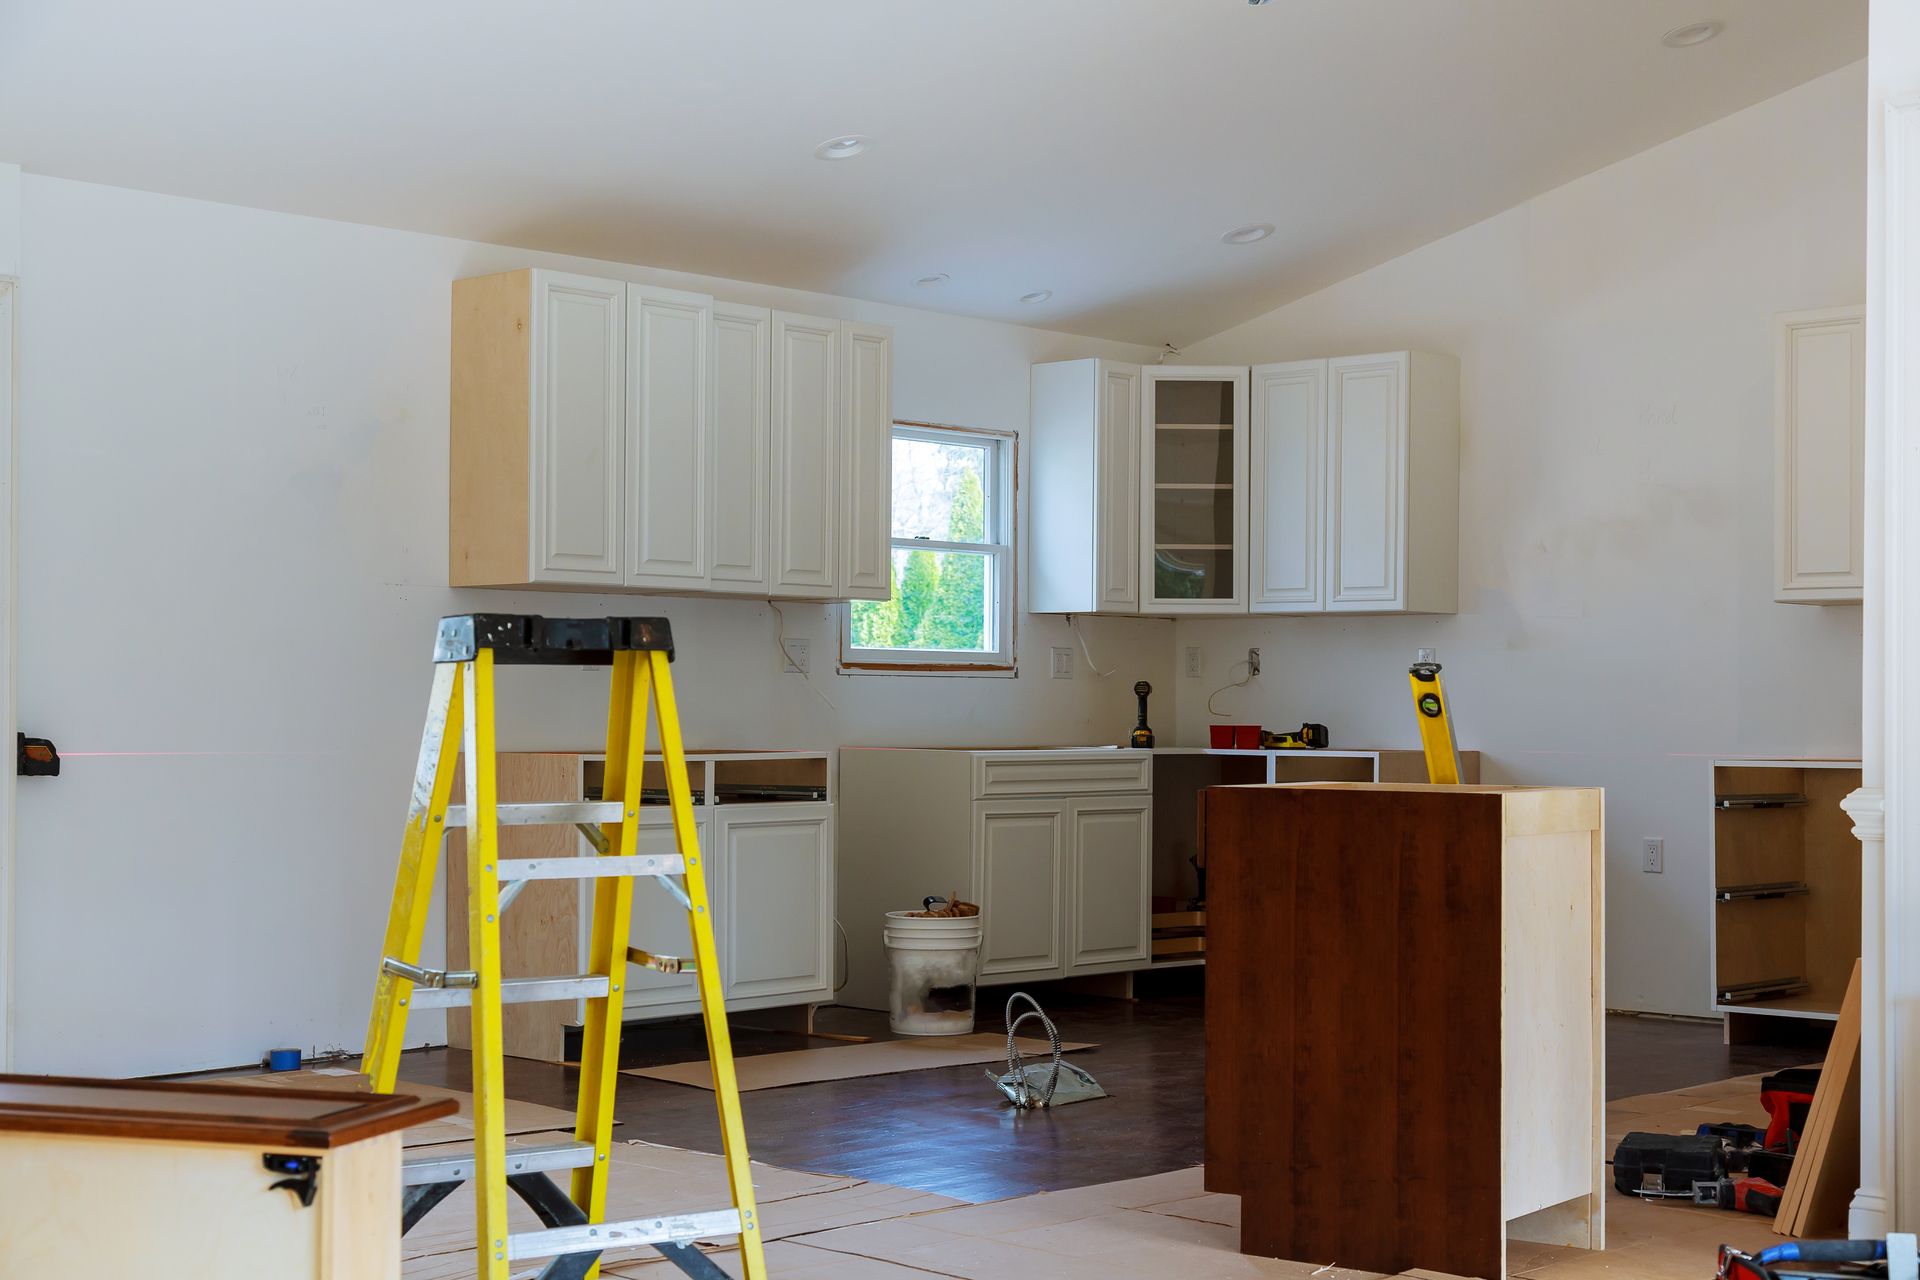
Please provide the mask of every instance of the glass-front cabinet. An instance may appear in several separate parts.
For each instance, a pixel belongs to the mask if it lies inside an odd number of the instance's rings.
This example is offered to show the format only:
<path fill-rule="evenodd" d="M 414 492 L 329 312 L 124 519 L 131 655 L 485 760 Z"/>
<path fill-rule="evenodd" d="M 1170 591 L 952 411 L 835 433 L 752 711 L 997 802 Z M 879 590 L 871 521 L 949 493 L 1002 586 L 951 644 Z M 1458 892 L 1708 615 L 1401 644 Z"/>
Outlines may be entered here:
<path fill-rule="evenodd" d="M 1141 613 L 1245 612 L 1247 607 L 1248 369 L 1244 367 L 1161 367 L 1143 369 L 1142 460 L 1142 568 Z"/>

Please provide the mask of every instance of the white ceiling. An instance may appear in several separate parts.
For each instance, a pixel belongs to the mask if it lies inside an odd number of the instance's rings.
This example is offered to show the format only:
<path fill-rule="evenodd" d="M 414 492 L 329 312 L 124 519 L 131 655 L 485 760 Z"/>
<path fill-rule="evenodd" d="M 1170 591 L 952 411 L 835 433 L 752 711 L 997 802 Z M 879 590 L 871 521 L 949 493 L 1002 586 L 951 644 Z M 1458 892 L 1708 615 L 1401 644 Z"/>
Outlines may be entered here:
<path fill-rule="evenodd" d="M 1865 0 L 1272 0 L 880 0 L 82 0 L 0 0 L 0 156 L 33 172 L 876 299 L 1150 343 L 1193 341 L 1865 55 Z M 1659 43 L 1668 28 L 1715 16 L 1728 22 L 1720 39 L 1683 51 Z M 815 144 L 847 132 L 872 136 L 868 154 L 831 164 L 813 159 Z M 1218 234 L 1251 221 L 1279 228 L 1262 244 L 1229 248 Z M 935 291 L 911 283 L 935 271 L 952 278 Z M 1043 305 L 1015 302 L 1036 289 L 1054 290 Z"/>

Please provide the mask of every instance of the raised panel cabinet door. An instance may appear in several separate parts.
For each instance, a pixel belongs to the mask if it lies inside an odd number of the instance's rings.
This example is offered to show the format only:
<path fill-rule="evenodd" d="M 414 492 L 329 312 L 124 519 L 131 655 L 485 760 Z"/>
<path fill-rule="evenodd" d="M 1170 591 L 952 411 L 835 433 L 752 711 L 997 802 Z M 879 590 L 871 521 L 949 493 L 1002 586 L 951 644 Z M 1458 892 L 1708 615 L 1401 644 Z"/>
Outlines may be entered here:
<path fill-rule="evenodd" d="M 1323 608 L 1322 510 L 1326 483 L 1325 465 L 1327 361 L 1313 360 L 1252 368 L 1250 463 L 1250 610 L 1254 612 L 1314 612 Z"/>
<path fill-rule="evenodd" d="M 751 812 L 728 813 L 725 805 L 715 808 L 715 853 L 726 865 L 729 890 L 723 910 L 722 976 L 727 999 L 789 995 L 828 999 L 832 988 L 831 906 L 833 899 L 831 810 L 825 806 L 793 804 L 781 806 L 753 806 Z"/>
<path fill-rule="evenodd" d="M 1776 322 L 1776 528 L 1775 533 L 1776 601 L 1793 603 L 1842 603 L 1862 600 L 1864 581 L 1865 325 L 1862 307 L 1782 315 Z"/>
<path fill-rule="evenodd" d="M 1034 979 L 1063 976 L 1064 964 L 1060 903 L 1068 804 L 1066 800 L 976 801 L 974 808 L 974 866 L 976 890 L 982 910 L 983 939 L 980 966 L 981 978 L 1001 977 Z"/>
<path fill-rule="evenodd" d="M 1140 372 L 1138 366 L 1100 363 L 1095 446 L 1095 585 L 1098 608 L 1105 612 L 1130 613 L 1138 608 L 1140 580 L 1139 430 Z"/>
<path fill-rule="evenodd" d="M 768 590 L 768 482 L 771 458 L 770 351 L 771 311 L 717 301 L 714 305 L 710 359 L 713 374 L 709 410 L 709 476 L 710 580 L 715 591 L 763 594 Z"/>
<path fill-rule="evenodd" d="M 1069 973 L 1138 967 L 1151 961 L 1151 892 L 1152 824 L 1150 799 L 1144 796 L 1123 798 L 1081 798 L 1071 801 L 1068 865 Z"/>
<path fill-rule="evenodd" d="M 1336 358 L 1329 361 L 1326 547 L 1326 606 L 1328 610 L 1383 611 L 1403 607 L 1405 575 L 1406 477 L 1409 360 L 1406 353 Z"/>
<path fill-rule="evenodd" d="M 630 284 L 627 309 L 627 465 L 631 538 L 626 577 L 631 586 L 687 590 L 704 588 L 708 575 L 707 491 L 709 355 L 713 299 L 703 295 Z"/>
<path fill-rule="evenodd" d="M 1249 370 L 1243 366 L 1160 366 L 1142 369 L 1141 448 L 1141 612 L 1157 615 L 1247 612 L 1248 408 Z"/>
<path fill-rule="evenodd" d="M 849 322 L 843 325 L 846 375 L 843 396 L 840 526 L 840 562 L 839 596 L 884 601 L 891 597 L 891 327 Z"/>
<path fill-rule="evenodd" d="M 772 320 L 772 436 L 771 510 L 773 522 L 771 591 L 777 595 L 832 598 L 838 581 L 836 502 L 840 400 L 841 322 L 775 311 Z"/>
<path fill-rule="evenodd" d="M 656 954 L 692 958 L 693 950 L 687 912 L 662 886 L 644 876 L 633 882 L 628 945 Z M 697 988 L 692 974 L 669 975 L 629 964 L 624 1007 L 631 1012 L 698 1001 Z M 701 847 L 709 897 L 714 911 L 717 944 L 724 947 L 722 926 L 728 901 L 725 858 L 716 858 L 712 824 L 705 819 L 696 822 L 696 836 Z M 678 851 L 669 815 L 663 806 L 657 814 L 647 813 L 634 852 L 640 855 L 675 855 Z M 591 927 L 594 880 L 581 882 L 581 963 L 584 970 Z M 583 843 L 583 853 L 592 853 Z"/>
<path fill-rule="evenodd" d="M 535 331 L 533 343 L 532 416 L 533 500 L 530 505 L 532 580 L 612 586 L 624 584 L 625 496 L 625 284 L 540 270 L 533 273 Z"/>

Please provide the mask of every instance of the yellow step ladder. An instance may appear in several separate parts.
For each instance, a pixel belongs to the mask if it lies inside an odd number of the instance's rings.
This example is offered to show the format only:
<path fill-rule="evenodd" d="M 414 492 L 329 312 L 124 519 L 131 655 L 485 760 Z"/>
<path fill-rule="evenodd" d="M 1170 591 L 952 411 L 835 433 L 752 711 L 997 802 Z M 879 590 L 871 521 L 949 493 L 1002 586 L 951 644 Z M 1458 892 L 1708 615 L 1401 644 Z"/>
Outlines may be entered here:
<path fill-rule="evenodd" d="M 737 1234 L 747 1280 L 763 1280 L 766 1273 L 684 749 L 670 675 L 674 647 L 667 619 L 640 617 L 570 619 L 476 613 L 441 619 L 434 656 L 434 676 L 361 1068 L 377 1092 L 393 1092 L 409 1010 L 470 1007 L 474 1142 L 471 1152 L 410 1157 L 404 1168 L 403 1231 L 465 1181 L 473 1182 L 477 1213 L 477 1273 L 481 1280 L 507 1280 L 511 1263 L 548 1257 L 542 1280 L 593 1280 L 602 1250 L 648 1244 L 698 1280 L 726 1277 L 692 1242 Z M 607 1222 L 604 1216 L 627 964 L 695 974 L 712 1066 L 733 1207 Z M 496 797 L 495 665 L 611 665 L 604 797 L 580 804 L 499 804 Z M 507 1148 L 505 1140 L 502 1003 L 578 999 L 587 1001 L 574 1141 Z M 502 980 L 500 921 L 521 888 L 532 879 L 593 878 L 594 900 L 587 973 Z M 432 970 L 418 964 L 436 865 L 446 829 L 465 828 L 470 971 Z M 687 910 L 693 955 L 688 961 L 628 946 L 633 879 L 649 876 Z M 650 697 L 655 708 L 677 854 L 636 856 Z M 580 825 L 600 856 L 511 860 L 498 855 L 501 825 Z M 511 1187 L 541 1219 L 544 1231 L 509 1231 L 507 1193 Z M 455 765 L 464 750 L 466 805 L 449 805 Z M 547 1176 L 558 1169 L 572 1169 L 570 1196 Z"/>

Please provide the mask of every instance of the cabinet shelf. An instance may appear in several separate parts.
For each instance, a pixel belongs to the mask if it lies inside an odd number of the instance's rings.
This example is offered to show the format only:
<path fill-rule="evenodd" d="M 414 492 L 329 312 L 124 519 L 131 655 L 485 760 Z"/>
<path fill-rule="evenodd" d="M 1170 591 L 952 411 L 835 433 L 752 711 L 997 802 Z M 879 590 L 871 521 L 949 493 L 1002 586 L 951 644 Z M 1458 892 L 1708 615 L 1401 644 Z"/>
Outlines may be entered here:
<path fill-rule="evenodd" d="M 1797 976 L 1784 977 L 1720 987 L 1717 994 L 1722 1003 L 1732 1005 L 1804 995 L 1811 990 L 1811 985 L 1805 978 Z"/>
<path fill-rule="evenodd" d="M 1715 796 L 1715 807 L 1724 810 L 1770 809 L 1801 807 L 1809 802 L 1804 794 L 1778 793 L 1762 794 L 1736 794 Z"/>
<path fill-rule="evenodd" d="M 1768 900 L 1809 895 L 1810 890 L 1807 884 L 1795 881 L 1725 886 L 1716 890 L 1716 900 L 1722 903 Z"/>
<path fill-rule="evenodd" d="M 1232 544 L 1206 543 L 1162 543 L 1154 545 L 1156 550 L 1173 551 L 1218 551 L 1233 550 Z"/>
<path fill-rule="evenodd" d="M 1230 431 L 1234 429 L 1234 423 L 1156 423 L 1153 429 L 1161 431 Z"/>
<path fill-rule="evenodd" d="M 1230 483 L 1191 483 L 1159 482 L 1153 487 L 1157 490 L 1192 491 L 1228 491 L 1235 487 Z"/>

